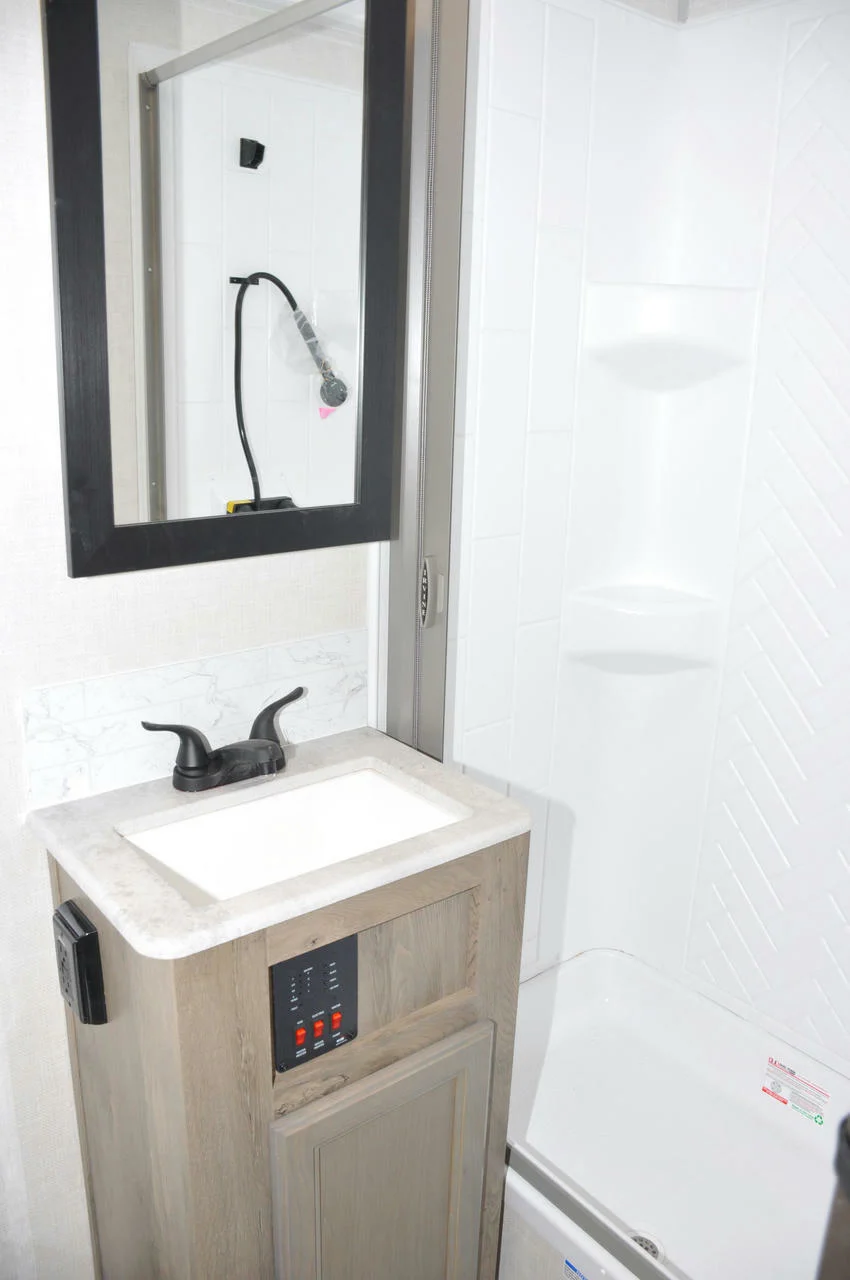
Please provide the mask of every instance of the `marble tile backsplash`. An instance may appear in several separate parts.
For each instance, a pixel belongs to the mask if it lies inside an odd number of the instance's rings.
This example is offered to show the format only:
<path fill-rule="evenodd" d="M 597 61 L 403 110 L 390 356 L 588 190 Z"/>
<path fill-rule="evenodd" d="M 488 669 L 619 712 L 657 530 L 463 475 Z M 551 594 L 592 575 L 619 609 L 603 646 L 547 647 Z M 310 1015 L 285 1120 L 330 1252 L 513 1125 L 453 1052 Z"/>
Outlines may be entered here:
<path fill-rule="evenodd" d="M 140 720 L 189 723 L 203 730 L 214 747 L 246 737 L 258 709 L 298 684 L 305 686 L 306 697 L 283 711 L 279 723 L 284 739 L 296 743 L 367 724 L 367 635 L 365 628 L 32 690 L 23 697 L 23 708 L 29 808 L 40 807 L 168 775 L 172 768 L 177 743 L 172 734 L 149 734 L 141 728 Z"/>

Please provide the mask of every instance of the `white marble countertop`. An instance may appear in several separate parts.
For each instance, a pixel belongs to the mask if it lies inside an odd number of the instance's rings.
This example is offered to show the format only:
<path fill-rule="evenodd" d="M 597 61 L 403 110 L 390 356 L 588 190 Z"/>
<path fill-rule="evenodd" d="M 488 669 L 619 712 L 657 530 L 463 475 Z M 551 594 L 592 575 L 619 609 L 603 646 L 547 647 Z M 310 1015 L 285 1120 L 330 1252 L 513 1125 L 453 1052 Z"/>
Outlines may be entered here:
<path fill-rule="evenodd" d="M 373 729 L 361 729 L 287 748 L 287 768 L 278 775 L 194 794 L 179 793 L 166 778 L 31 812 L 27 821 L 31 830 L 84 893 L 138 953 L 154 958 L 175 959 L 191 955 L 456 859 L 528 831 L 531 821 L 524 807 Z M 432 791 L 467 810 L 469 815 L 439 829 L 224 901 L 192 901 L 156 869 L 156 863 L 115 829 L 129 830 L 244 802 L 349 770 L 354 762 L 359 766 L 399 770 L 412 788 Z"/>

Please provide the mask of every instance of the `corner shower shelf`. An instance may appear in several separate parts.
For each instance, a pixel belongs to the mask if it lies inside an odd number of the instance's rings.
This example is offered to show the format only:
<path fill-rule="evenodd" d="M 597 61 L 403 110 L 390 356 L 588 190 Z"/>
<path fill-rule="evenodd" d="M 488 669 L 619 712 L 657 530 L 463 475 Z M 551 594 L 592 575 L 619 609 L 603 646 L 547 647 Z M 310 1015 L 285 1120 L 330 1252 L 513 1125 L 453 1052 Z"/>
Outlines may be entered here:
<path fill-rule="evenodd" d="M 717 660 L 722 618 L 722 608 L 715 598 L 653 583 L 615 583 L 577 589 L 568 595 L 566 605 L 568 651 L 575 660 L 613 673 L 658 674 L 711 665 Z"/>
<path fill-rule="evenodd" d="M 570 599 L 591 603 L 600 608 L 624 613 L 648 616 L 710 612 L 719 608 L 719 603 L 712 597 L 652 583 L 617 583 L 577 589 L 571 595 Z"/>
<path fill-rule="evenodd" d="M 641 337 L 615 344 L 590 348 L 589 355 L 597 362 L 612 371 L 623 384 L 645 391 L 664 392 L 689 389 L 717 378 L 742 363 L 740 358 L 727 351 L 712 345 L 686 341 L 671 336 L 659 335 Z"/>

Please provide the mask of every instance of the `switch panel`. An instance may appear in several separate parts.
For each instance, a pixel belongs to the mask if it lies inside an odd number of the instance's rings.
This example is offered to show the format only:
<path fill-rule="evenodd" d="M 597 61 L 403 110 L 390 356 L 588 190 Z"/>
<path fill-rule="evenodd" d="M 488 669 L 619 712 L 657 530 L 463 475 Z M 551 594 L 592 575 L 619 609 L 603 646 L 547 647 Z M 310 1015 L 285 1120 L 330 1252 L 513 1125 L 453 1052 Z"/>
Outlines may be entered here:
<path fill-rule="evenodd" d="M 284 1071 L 329 1051 L 357 1037 L 357 938 L 356 934 L 271 966 L 271 989 L 275 1067 L 277 1071 Z"/>

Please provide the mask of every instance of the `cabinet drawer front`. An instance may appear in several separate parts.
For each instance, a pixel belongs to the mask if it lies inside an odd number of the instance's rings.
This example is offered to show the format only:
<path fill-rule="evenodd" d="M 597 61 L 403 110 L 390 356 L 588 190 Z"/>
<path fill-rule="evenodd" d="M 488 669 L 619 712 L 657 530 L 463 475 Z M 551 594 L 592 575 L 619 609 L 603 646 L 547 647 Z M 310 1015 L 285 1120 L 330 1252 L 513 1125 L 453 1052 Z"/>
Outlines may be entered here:
<path fill-rule="evenodd" d="M 470 1280 L 476 1276 L 488 1114 L 493 1026 L 483 1021 L 270 1125 L 276 1268 L 278 1280 Z"/>

